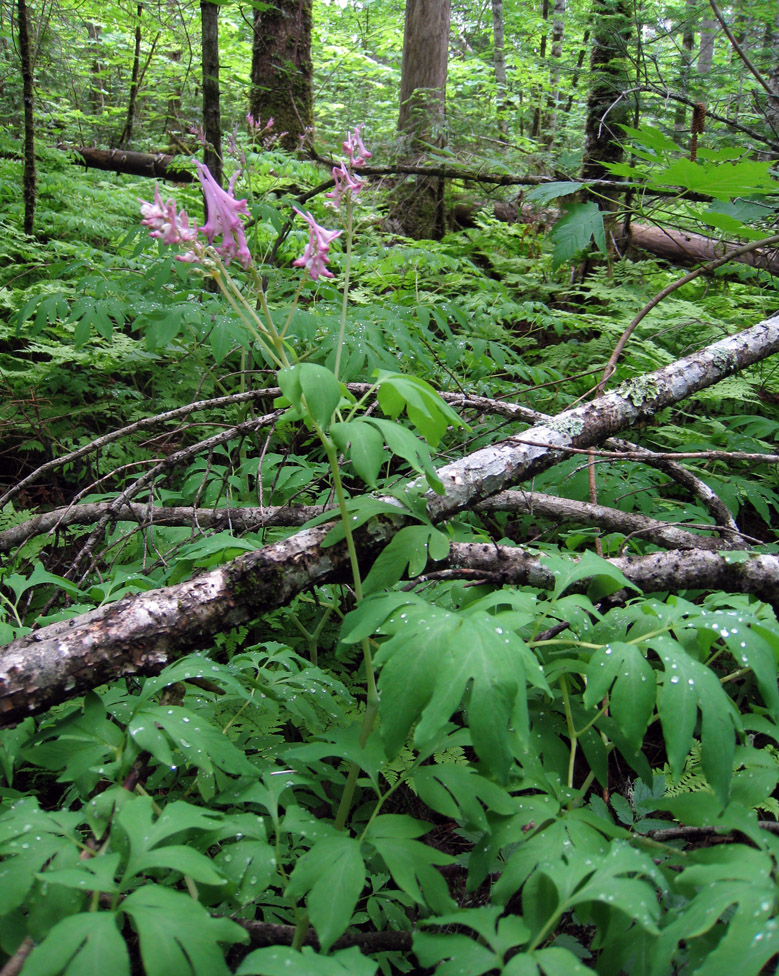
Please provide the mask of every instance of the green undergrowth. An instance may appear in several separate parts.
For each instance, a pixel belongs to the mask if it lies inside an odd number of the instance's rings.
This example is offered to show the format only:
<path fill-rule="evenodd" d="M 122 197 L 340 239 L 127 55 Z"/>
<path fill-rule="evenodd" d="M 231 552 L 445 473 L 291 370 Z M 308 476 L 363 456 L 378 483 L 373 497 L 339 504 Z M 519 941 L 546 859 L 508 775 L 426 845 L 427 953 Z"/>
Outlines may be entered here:
<path fill-rule="evenodd" d="M 342 351 L 339 346 L 343 240 L 331 246 L 333 281 L 306 282 L 291 318 L 286 313 L 297 289 L 289 268 L 306 241 L 298 225 L 279 243 L 277 264 L 266 272 L 269 315 L 299 359 L 274 374 L 236 314 L 184 264 L 137 232 L 137 198 L 151 196 L 149 183 L 80 171 L 61 155 L 46 158 L 39 215 L 46 239 L 24 238 L 15 204 L 5 207 L 0 252 L 0 482 L 5 488 L 40 465 L 133 423 L 196 401 L 281 384 L 283 397 L 229 402 L 126 433 L 49 471 L 0 510 L 0 537 L 38 512 L 74 502 L 109 503 L 147 471 L 155 472 L 135 502 L 210 509 L 330 503 L 342 486 L 350 518 L 388 515 L 377 498 L 394 490 L 407 520 L 363 579 L 321 587 L 182 656 L 156 676 L 129 677 L 26 719 L 0 736 L 0 952 L 10 958 L 27 935 L 37 943 L 23 976 L 103 972 L 217 976 L 221 973 L 367 976 L 374 973 L 647 976 L 758 976 L 779 952 L 777 789 L 779 624 L 773 606 L 745 594 L 703 590 L 643 594 L 610 561 L 595 555 L 595 529 L 512 512 L 463 515 L 434 527 L 399 487 L 416 475 L 436 490 L 435 466 L 528 428 L 487 408 L 454 414 L 434 393 L 465 391 L 555 414 L 590 394 L 630 320 L 678 273 L 655 261 L 619 261 L 578 283 L 534 229 L 479 216 L 475 227 L 425 244 L 385 237 L 379 196 L 360 202 Z M 7 548 L 0 571 L 0 636 L 6 641 L 138 592 L 178 584 L 297 531 L 296 527 L 209 530 L 192 524 L 144 526 L 123 520 L 102 529 L 85 567 L 78 559 L 95 525 L 71 525 Z M 663 412 L 652 427 L 628 434 L 654 450 L 698 453 L 685 462 L 772 553 L 779 510 L 774 468 L 706 452 L 771 453 L 777 435 L 779 380 L 770 360 Z M 775 287 L 732 270 L 678 289 L 640 323 L 611 383 L 636 378 L 772 313 Z M 711 513 L 659 468 L 614 459 L 597 465 L 598 503 L 697 529 L 711 525 Z M 548 586 L 504 586 L 498 578 L 413 580 L 447 555 L 453 541 L 521 544 L 547 575 Z M 267 256 L 290 215 L 290 181 L 316 182 L 311 165 L 258 157 L 250 195 L 252 248 Z M 591 499 L 585 459 L 576 454 L 534 479 L 532 489 L 580 501 Z M 613 532 L 599 538 L 606 556 L 659 552 L 650 538 Z M 197 444 L 275 408 L 286 416 L 200 449 Z M 347 392 L 339 381 L 376 382 L 375 403 Z M 375 668 L 379 698 L 376 730 L 364 723 Z M 2 159 L 0 189 L 6 202 L 19 162 Z M 195 188 L 174 188 L 179 204 L 199 213 Z M 318 200 L 308 203 L 323 224 L 335 218 Z"/>

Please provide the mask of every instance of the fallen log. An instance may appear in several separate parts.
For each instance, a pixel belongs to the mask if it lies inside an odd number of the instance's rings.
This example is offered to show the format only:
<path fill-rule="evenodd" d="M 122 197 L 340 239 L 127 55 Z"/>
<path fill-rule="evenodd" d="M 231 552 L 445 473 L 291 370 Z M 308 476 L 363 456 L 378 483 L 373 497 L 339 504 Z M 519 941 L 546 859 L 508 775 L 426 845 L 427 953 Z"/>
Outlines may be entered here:
<path fill-rule="evenodd" d="M 647 251 L 656 256 L 679 265 L 693 265 L 704 264 L 721 257 L 735 250 L 739 245 L 721 242 L 703 235 L 672 229 L 635 224 L 631 226 L 629 244 L 631 248 Z M 768 272 L 773 275 L 779 275 L 779 249 L 774 247 L 755 251 L 732 258 L 733 260 Z"/>
<path fill-rule="evenodd" d="M 12 725 L 24 718 L 107 682 L 131 674 L 156 674 L 178 657 L 206 644 L 215 633 L 251 620 L 288 603 L 305 588 L 345 577 L 349 559 L 344 542 L 323 549 L 327 525 L 302 531 L 178 585 L 134 595 L 82 615 L 41 628 L 0 648 L 0 727 Z M 566 447 L 588 448 L 629 427 L 650 420 L 659 411 L 779 351 L 779 315 L 653 372 L 630 380 L 612 392 L 539 423 L 519 437 L 510 437 L 442 467 L 438 472 L 446 493 L 442 496 L 426 492 L 428 516 L 437 523 L 551 467 L 567 456 Z M 383 546 L 408 519 L 399 507 L 397 516 L 377 516 L 355 532 L 355 544 L 365 570 Z M 739 572 L 724 556 L 723 585 L 738 586 Z M 773 589 L 762 582 L 749 591 L 774 600 Z M 415 497 L 425 486 L 417 480 L 407 487 Z M 686 586 L 682 572 L 674 578 L 678 589 Z M 775 580 L 779 567 L 769 567 L 769 578 Z"/>
<path fill-rule="evenodd" d="M 76 147 L 60 144 L 58 148 L 71 152 L 76 156 L 76 161 L 90 168 L 136 176 L 167 180 L 180 183 L 189 183 L 194 181 L 195 177 L 193 173 L 183 167 L 191 164 L 188 157 L 161 153 L 152 154 L 119 149 L 111 149 L 107 150 L 90 147 Z"/>

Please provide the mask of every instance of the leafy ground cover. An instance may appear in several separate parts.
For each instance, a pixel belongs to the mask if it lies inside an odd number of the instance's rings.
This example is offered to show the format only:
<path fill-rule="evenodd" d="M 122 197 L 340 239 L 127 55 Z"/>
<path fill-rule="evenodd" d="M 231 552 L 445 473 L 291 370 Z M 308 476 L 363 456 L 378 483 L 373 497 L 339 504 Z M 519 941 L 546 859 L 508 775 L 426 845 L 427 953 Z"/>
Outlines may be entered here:
<path fill-rule="evenodd" d="M 381 231 L 382 199 L 365 188 L 334 212 L 320 197 L 307 203 L 318 231 L 293 216 L 285 186 L 318 183 L 314 166 L 247 148 L 252 166 L 245 225 L 253 266 L 218 233 L 212 248 L 187 238 L 175 208 L 180 248 L 152 240 L 139 226 L 138 198 L 151 199 L 149 183 L 77 170 L 60 154 L 47 159 L 39 216 L 48 240 L 24 239 L 11 193 L 5 196 L 0 347 L 2 470 L 0 636 L 30 654 L 45 628 L 192 582 L 298 538 L 305 522 L 327 552 L 345 552 L 332 579 L 235 622 L 236 607 L 252 600 L 237 584 L 209 638 L 185 649 L 175 644 L 176 615 L 160 619 L 160 656 L 76 697 L 65 686 L 55 706 L 24 718 L 0 736 L 0 948 L 11 959 L 26 944 L 25 976 L 94 971 L 159 974 L 361 974 L 403 972 L 536 974 L 759 974 L 779 952 L 777 789 L 779 778 L 779 627 L 769 579 L 762 600 L 743 581 L 774 556 L 779 500 L 775 475 L 779 380 L 771 358 L 671 404 L 629 437 L 662 457 L 651 464 L 623 442 L 595 453 L 595 499 L 586 451 L 566 452 L 509 498 L 432 517 L 446 464 L 523 436 L 541 415 L 559 415 L 593 393 L 619 337 L 651 299 L 680 275 L 657 262 L 618 260 L 580 281 L 571 279 L 571 259 L 592 236 L 589 210 L 579 210 L 548 243 L 529 226 L 477 216 L 476 226 L 435 244 L 393 239 Z M 644 377 L 769 316 L 777 307 L 774 278 L 730 266 L 677 289 L 639 322 L 610 382 L 638 407 L 655 393 Z M 631 578 L 631 559 L 664 557 L 668 548 L 712 555 L 720 575 L 643 591 Z M 513 583 L 500 559 L 519 547 L 530 568 Z M 382 525 L 384 548 L 361 548 L 359 529 Z M 177 204 L 198 213 L 198 188 L 176 188 Z M 15 165 L 3 159 L 0 186 L 13 184 Z M 282 590 L 291 563 L 278 564 L 276 588 Z M 579 503 L 563 515 L 554 499 Z M 194 263 L 175 258 L 201 246 Z"/>

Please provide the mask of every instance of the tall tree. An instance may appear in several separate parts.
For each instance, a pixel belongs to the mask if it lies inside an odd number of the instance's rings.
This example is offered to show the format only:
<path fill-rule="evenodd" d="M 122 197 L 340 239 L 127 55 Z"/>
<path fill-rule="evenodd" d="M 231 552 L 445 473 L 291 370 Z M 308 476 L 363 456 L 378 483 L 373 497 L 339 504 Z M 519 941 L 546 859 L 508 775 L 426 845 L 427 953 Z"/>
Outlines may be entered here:
<path fill-rule="evenodd" d="M 405 18 L 398 128 L 401 160 L 418 163 L 430 147 L 441 147 L 445 140 L 446 90 L 451 9 L 450 0 L 407 0 Z M 396 196 L 394 212 L 408 234 L 418 239 L 440 237 L 444 229 L 443 187 L 441 180 L 419 177 L 400 187 Z"/>
<path fill-rule="evenodd" d="M 560 90 L 560 81 L 564 31 L 564 20 L 566 0 L 554 0 L 550 76 L 550 91 L 548 101 L 548 115 L 544 129 L 544 141 L 550 146 L 554 141 L 557 124 L 558 108 L 562 98 Z"/>
<path fill-rule="evenodd" d="M 712 67 L 717 21 L 712 17 L 704 17 L 701 23 L 701 27 L 698 58 L 697 63 L 697 70 L 700 75 L 705 75 L 709 73 Z"/>
<path fill-rule="evenodd" d="M 633 0 L 593 0 L 593 42 L 590 65 L 591 77 L 585 126 L 585 147 L 582 174 L 584 180 L 606 179 L 611 175 L 605 164 L 621 161 L 623 153 L 619 125 L 630 122 L 630 106 L 625 93 L 630 86 L 627 74 L 627 48 L 632 29 Z"/>
<path fill-rule="evenodd" d="M 251 77 L 250 112 L 256 120 L 274 118 L 274 132 L 283 134 L 280 144 L 289 151 L 299 147 L 301 138 L 306 136 L 313 124 L 313 68 L 311 54 L 312 0 L 275 0 L 274 5 L 255 10 L 254 14 Z"/>
<path fill-rule="evenodd" d="M 134 43 L 134 52 L 127 115 L 124 128 L 118 143 L 120 147 L 130 146 L 132 141 L 141 71 L 140 65 L 142 34 L 141 20 L 143 12 L 143 3 L 138 2 L 137 6 Z"/>
<path fill-rule="evenodd" d="M 504 28 L 504 21 L 503 0 L 492 0 L 493 42 L 493 57 L 496 85 L 496 95 L 497 123 L 500 136 L 505 140 L 508 136 L 508 122 L 506 116 L 507 75 L 506 70 Z"/>
<path fill-rule="evenodd" d="M 203 101 L 203 120 L 205 141 L 204 162 L 209 168 L 216 181 L 221 185 L 222 181 L 222 144 L 219 75 L 220 64 L 219 60 L 218 5 L 210 0 L 201 0 L 202 55 Z"/>
<path fill-rule="evenodd" d="M 36 202 L 37 177 L 35 151 L 34 106 L 34 63 L 30 33 L 30 21 L 26 0 L 18 0 L 18 18 L 19 48 L 23 85 L 24 117 L 24 167 L 23 172 L 24 230 L 28 235 L 33 233 Z"/>

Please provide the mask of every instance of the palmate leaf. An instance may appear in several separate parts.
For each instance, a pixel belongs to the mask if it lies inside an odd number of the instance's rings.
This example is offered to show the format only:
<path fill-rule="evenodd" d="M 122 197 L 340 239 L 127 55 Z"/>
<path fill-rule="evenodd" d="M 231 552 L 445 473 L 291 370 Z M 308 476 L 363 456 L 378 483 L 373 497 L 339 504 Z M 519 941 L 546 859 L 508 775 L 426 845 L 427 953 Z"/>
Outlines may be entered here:
<path fill-rule="evenodd" d="M 639 750 L 654 709 L 656 694 L 656 682 L 654 670 L 636 645 L 623 642 L 613 642 L 595 652 L 587 667 L 587 684 L 583 700 L 585 708 L 595 708 L 610 689 L 609 710 L 612 717 L 624 734 L 627 741 L 634 749 Z"/>
<path fill-rule="evenodd" d="M 412 726 L 416 724 L 413 743 L 420 749 L 434 741 L 467 695 L 467 720 L 476 752 L 492 775 L 505 783 L 512 759 L 512 731 L 526 737 L 528 733 L 526 681 L 548 692 L 549 688 L 537 661 L 525 642 L 501 623 L 501 619 L 480 610 L 458 613 L 431 606 L 420 599 L 405 597 L 405 604 L 382 623 L 368 611 L 343 640 L 353 641 L 369 621 L 377 624 L 371 628 L 392 635 L 380 648 L 375 659 L 382 667 L 379 683 L 381 695 L 381 733 L 390 756 L 396 755 L 405 743 Z M 394 604 L 380 599 L 374 607 L 379 615 Z"/>
<path fill-rule="evenodd" d="M 766 852 L 757 851 L 742 844 L 730 844 L 693 852 L 690 859 L 700 862 L 685 868 L 676 880 L 677 887 L 687 897 L 663 931 L 654 951 L 650 976 L 664 976 L 670 969 L 670 963 L 678 944 L 683 941 L 691 948 L 695 946 L 694 940 L 709 933 L 721 918 L 727 918 L 728 923 L 722 938 L 695 971 L 696 976 L 757 976 L 771 957 L 779 951 L 779 921 L 776 917 L 776 887 L 772 877 L 773 860 Z"/>
<path fill-rule="evenodd" d="M 297 861 L 286 890 L 287 897 L 295 901 L 306 895 L 310 920 L 316 931 L 323 949 L 327 951 L 348 926 L 365 882 L 366 872 L 359 842 L 344 833 L 321 839 Z"/>
<path fill-rule="evenodd" d="M 605 233 L 602 214 L 597 204 L 592 202 L 575 204 L 556 222 L 549 235 L 554 244 L 553 260 L 556 266 L 571 261 L 594 240 L 595 244 L 602 253 L 606 253 Z"/>
<path fill-rule="evenodd" d="M 431 447 L 437 447 L 448 426 L 467 427 L 455 411 L 445 403 L 431 385 L 417 377 L 385 372 L 380 370 L 375 372 L 378 377 L 378 401 L 385 414 L 392 419 L 397 419 L 405 408 L 409 419 Z"/>
<path fill-rule="evenodd" d="M 326 955 L 317 954 L 309 947 L 304 947 L 300 953 L 288 947 L 275 946 L 260 949 L 253 952 L 242 962 L 236 972 L 238 976 L 375 976 L 378 966 L 370 957 L 363 955 L 356 946 Z"/>
<path fill-rule="evenodd" d="M 447 885 L 437 866 L 452 863 L 455 859 L 415 839 L 429 832 L 430 825 L 409 816 L 384 814 L 374 818 L 365 833 L 365 840 L 372 845 L 381 857 L 397 886 L 419 904 L 426 905 L 436 912 L 446 912 L 455 909 L 455 903 L 449 893 Z"/>
<path fill-rule="evenodd" d="M 408 566 L 408 575 L 413 578 L 423 572 L 429 559 L 440 560 L 445 558 L 449 551 L 449 537 L 430 524 L 406 526 L 399 530 L 381 552 L 375 561 L 363 583 L 363 590 L 367 594 L 391 587 L 403 577 Z"/>
<path fill-rule="evenodd" d="M 727 803 L 732 773 L 735 747 L 734 734 L 736 729 L 740 729 L 740 717 L 716 676 L 709 668 L 692 658 L 680 644 L 664 634 L 648 638 L 647 642 L 658 655 L 663 663 L 665 674 L 658 693 L 658 708 L 669 761 L 674 777 L 678 780 L 692 744 L 698 710 L 701 714 L 702 764 L 707 779 L 723 806 Z"/>
<path fill-rule="evenodd" d="M 64 971 L 75 976 L 101 976 L 106 973 L 109 960 L 112 976 L 130 976 L 130 962 L 126 944 L 117 926 L 116 915 L 108 912 L 93 912 L 72 915 L 57 923 L 24 963 L 24 971 L 35 976 L 57 976 Z"/>
<path fill-rule="evenodd" d="M 228 918 L 212 918 L 205 909 L 187 894 L 157 885 L 147 885 L 130 894 L 121 904 L 121 910 L 131 917 L 140 939 L 140 947 L 146 976 L 230 976 L 220 944 L 246 943 L 250 937 L 245 930 Z"/>

